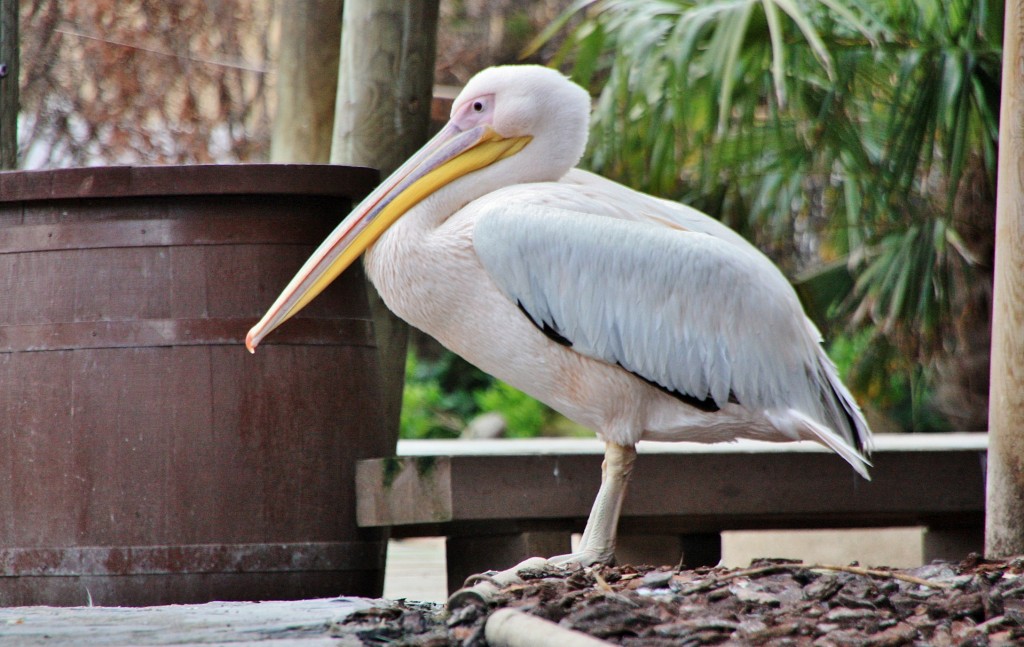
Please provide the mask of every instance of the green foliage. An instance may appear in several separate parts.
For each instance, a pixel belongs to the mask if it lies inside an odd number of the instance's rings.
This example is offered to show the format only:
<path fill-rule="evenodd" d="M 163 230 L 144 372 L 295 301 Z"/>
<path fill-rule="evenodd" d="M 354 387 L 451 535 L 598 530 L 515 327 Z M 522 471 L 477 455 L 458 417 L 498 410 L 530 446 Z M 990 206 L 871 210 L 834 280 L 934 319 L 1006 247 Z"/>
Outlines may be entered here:
<path fill-rule="evenodd" d="M 828 351 L 841 375 L 848 377 L 849 386 L 859 392 L 876 410 L 883 411 L 890 420 L 906 431 L 948 431 L 948 425 L 932 404 L 933 394 L 921 365 L 909 366 L 899 349 L 889 344 L 870 327 L 849 335 L 838 335 L 829 343 Z M 864 370 L 865 366 L 881 367 L 885 370 Z"/>
<path fill-rule="evenodd" d="M 507 437 L 533 437 L 541 435 L 546 421 L 550 418 L 553 412 L 546 406 L 505 383 L 497 380 L 489 388 L 475 393 L 474 398 L 481 411 L 496 411 L 502 413 L 508 425 Z"/>
<path fill-rule="evenodd" d="M 589 431 L 570 422 L 546 406 L 505 383 L 485 374 L 451 353 L 444 353 L 438 361 L 427 362 L 419 359 L 414 348 L 407 355 L 405 386 L 400 426 L 402 438 L 456 438 L 469 421 L 482 412 L 499 412 L 507 422 L 507 437 L 532 437 L 544 435 L 590 435 Z"/>
<path fill-rule="evenodd" d="M 966 270 L 963 257 L 954 251 L 958 248 L 954 243 L 955 233 L 944 219 L 935 218 L 912 224 L 905 229 L 885 236 L 873 251 L 873 260 L 865 264 L 855 283 L 854 293 L 861 297 L 858 306 L 860 315 L 876 323 L 883 332 L 894 338 L 915 357 L 921 347 L 935 346 L 941 343 L 941 322 L 952 310 L 953 282 L 958 273 Z M 915 321 L 916 325 L 911 334 L 901 323 Z M 916 290 L 909 287 L 912 281 L 916 283 Z"/>
<path fill-rule="evenodd" d="M 420 362 L 411 349 L 407 356 L 402 408 L 400 422 L 401 437 L 414 439 L 425 438 L 457 438 L 464 425 L 464 420 L 474 409 L 472 394 L 462 389 L 445 389 L 442 385 L 443 374 L 452 361 L 447 355 L 445 360 L 434 363 Z"/>

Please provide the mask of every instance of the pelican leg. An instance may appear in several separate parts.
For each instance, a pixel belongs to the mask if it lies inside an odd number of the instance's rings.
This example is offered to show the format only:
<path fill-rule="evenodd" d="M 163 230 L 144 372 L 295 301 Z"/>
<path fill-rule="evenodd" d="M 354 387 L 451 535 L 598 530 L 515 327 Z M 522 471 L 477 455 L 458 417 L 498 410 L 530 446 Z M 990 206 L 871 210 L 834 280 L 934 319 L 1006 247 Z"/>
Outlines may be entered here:
<path fill-rule="evenodd" d="M 522 581 L 519 576 L 520 571 L 541 568 L 546 564 L 563 565 L 578 564 L 586 567 L 598 563 L 610 563 L 614 557 L 616 530 L 627 486 L 636 456 L 636 447 L 607 443 L 602 468 L 602 481 L 577 552 L 548 559 L 532 558 L 503 571 L 471 576 L 463 587 L 451 595 L 448 601 L 448 609 L 455 609 L 470 603 L 489 604 L 502 587 Z"/>
<path fill-rule="evenodd" d="M 578 563 L 585 566 L 597 563 L 610 563 L 614 557 L 617 527 L 628 483 L 636 457 L 636 446 L 624 446 L 606 442 L 605 457 L 602 466 L 602 479 L 600 488 L 594 503 L 579 546 L 575 553 L 551 558 L 551 563 Z"/>

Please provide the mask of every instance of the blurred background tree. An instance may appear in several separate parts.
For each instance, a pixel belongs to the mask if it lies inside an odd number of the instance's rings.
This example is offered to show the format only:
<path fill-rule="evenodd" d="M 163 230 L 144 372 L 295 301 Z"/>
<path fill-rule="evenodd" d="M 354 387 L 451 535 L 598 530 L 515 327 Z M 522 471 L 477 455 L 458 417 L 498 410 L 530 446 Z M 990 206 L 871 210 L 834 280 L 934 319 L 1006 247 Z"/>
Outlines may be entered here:
<path fill-rule="evenodd" d="M 279 20 L 282 4 L 301 0 L 20 0 L 22 114 L 19 132 L 20 168 L 51 168 L 113 164 L 223 163 L 267 161 L 274 104 Z M 460 85 L 481 68 L 492 64 L 515 62 L 519 50 L 570 3 L 566 0 L 536 0 L 525 4 L 514 0 L 443 0 L 435 77 L 439 84 Z"/>
<path fill-rule="evenodd" d="M 48 168 L 110 164 L 155 164 L 229 162 L 266 159 L 269 144 L 271 40 L 267 36 L 273 15 L 272 3 L 235 0 L 189 1 L 132 0 L 21 0 L 21 114 L 19 156 L 23 168 Z"/>

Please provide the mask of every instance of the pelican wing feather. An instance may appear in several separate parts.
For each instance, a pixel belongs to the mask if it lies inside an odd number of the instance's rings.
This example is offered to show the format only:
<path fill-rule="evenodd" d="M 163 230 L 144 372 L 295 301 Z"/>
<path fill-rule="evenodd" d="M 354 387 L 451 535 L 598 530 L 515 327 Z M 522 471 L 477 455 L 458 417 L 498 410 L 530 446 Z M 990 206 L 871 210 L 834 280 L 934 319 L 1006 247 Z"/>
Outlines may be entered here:
<path fill-rule="evenodd" d="M 806 319 L 795 293 L 783 275 L 763 256 L 711 234 L 635 220 L 598 216 L 553 206 L 489 200 L 474 229 L 474 247 L 485 269 L 499 289 L 537 325 L 568 343 L 577 352 L 621 367 L 660 387 L 698 401 L 712 401 L 719 409 L 731 401 L 755 410 L 799 410 L 855 442 L 858 435 L 850 415 L 861 415 L 831 386 L 828 361 L 819 347 L 817 329 Z"/>

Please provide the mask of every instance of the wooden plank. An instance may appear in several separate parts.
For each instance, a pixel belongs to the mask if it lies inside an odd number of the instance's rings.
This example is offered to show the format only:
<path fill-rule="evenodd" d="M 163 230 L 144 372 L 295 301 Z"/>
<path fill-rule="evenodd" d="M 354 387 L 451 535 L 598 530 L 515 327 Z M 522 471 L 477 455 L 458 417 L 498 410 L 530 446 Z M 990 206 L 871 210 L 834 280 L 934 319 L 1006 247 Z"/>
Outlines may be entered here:
<path fill-rule="evenodd" d="M 521 439 L 439 440 L 399 440 L 396 449 L 397 456 L 426 456 L 449 455 L 453 456 L 496 455 L 590 454 L 603 455 L 605 444 L 596 438 L 525 438 Z M 775 443 L 741 439 L 730 443 L 705 444 L 701 443 L 644 441 L 637 445 L 638 453 L 670 454 L 675 453 L 747 454 L 800 453 L 821 453 L 833 455 L 831 451 L 812 441 Z M 988 444 L 987 433 L 956 432 L 937 434 L 884 434 L 875 436 L 874 452 L 907 451 L 919 451 L 934 452 L 954 450 L 986 451 Z"/>
<path fill-rule="evenodd" d="M 95 581 L 83 583 L 80 578 L 68 578 L 67 588 L 76 591 L 83 606 L 71 608 L 41 606 L 6 609 L 0 644 L 6 647 L 29 645 L 61 644 L 82 647 L 109 647 L 113 645 L 151 646 L 156 645 L 221 645 L 242 644 L 274 646 L 318 647 L 358 643 L 358 638 L 348 641 L 330 636 L 327 632 L 328 623 L 339 622 L 353 612 L 379 606 L 380 601 L 351 597 L 329 597 L 291 601 L 229 602 L 137 608 L 100 606 Z M 92 584 L 88 598 L 85 583 Z M 153 588 L 152 581 L 139 586 Z M 97 606 L 84 606 L 93 601 Z"/>
<path fill-rule="evenodd" d="M 994 558 L 1024 553 L 1024 338 L 1020 335 L 1024 322 L 1024 180 L 1021 160 L 1024 154 L 1024 69 L 1021 65 L 1024 12 L 1020 3 L 1007 0 L 1005 13 L 1003 66 L 997 188 L 995 268 L 989 411 L 991 449 L 988 470 L 988 486 L 985 553 Z"/>
<path fill-rule="evenodd" d="M 879 440 L 870 483 L 858 477 L 833 454 L 807 443 L 780 444 L 750 443 L 710 446 L 681 443 L 642 444 L 623 512 L 622 527 L 681 533 L 708 532 L 729 529 L 834 527 L 865 527 L 891 525 L 968 526 L 980 524 L 984 503 L 984 434 L 957 434 L 947 438 L 936 436 Z M 427 442 L 418 445 L 402 444 L 399 451 L 411 451 L 418 455 L 362 461 L 357 469 L 357 496 L 373 502 L 359 507 L 358 520 L 361 526 L 420 525 L 449 535 L 476 531 L 499 524 L 521 527 L 579 526 L 586 518 L 600 482 L 600 442 L 556 441 L 552 448 L 506 440 L 502 452 L 484 453 L 487 443 L 444 444 L 432 455 L 426 454 Z M 397 534 L 416 534 L 416 528 L 396 528 Z"/>
<path fill-rule="evenodd" d="M 362 526 L 380 526 L 446 522 L 453 519 L 451 488 L 451 460 L 447 457 L 409 457 L 374 459 L 358 462 L 356 472 L 357 516 Z"/>

